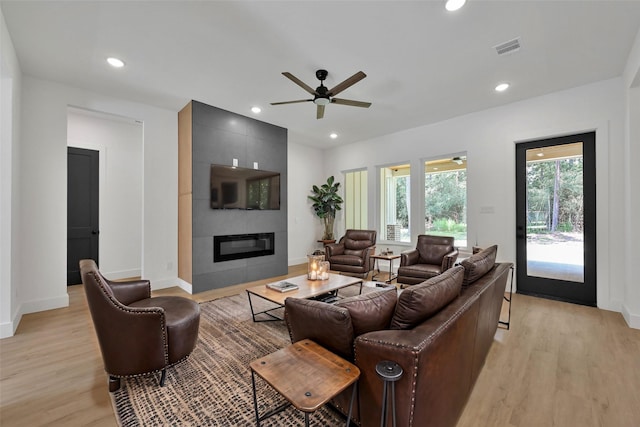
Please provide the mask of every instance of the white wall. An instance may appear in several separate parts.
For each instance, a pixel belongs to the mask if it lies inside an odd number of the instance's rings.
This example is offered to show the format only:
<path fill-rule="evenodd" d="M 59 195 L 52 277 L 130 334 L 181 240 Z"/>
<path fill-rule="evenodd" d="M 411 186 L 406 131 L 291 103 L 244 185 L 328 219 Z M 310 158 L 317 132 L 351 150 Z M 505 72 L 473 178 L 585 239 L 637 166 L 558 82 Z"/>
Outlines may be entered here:
<path fill-rule="evenodd" d="M 99 152 L 100 173 L 99 180 L 99 263 L 101 272 L 111 279 L 121 279 L 141 275 L 142 251 L 142 202 L 143 198 L 142 185 L 142 156 L 143 134 L 142 124 L 134 120 L 105 114 L 99 114 L 76 108 L 69 108 L 67 127 L 67 146 L 94 150 Z"/>
<path fill-rule="evenodd" d="M 302 145 L 290 140 L 288 144 L 288 210 L 288 243 L 289 265 L 306 263 L 306 254 L 312 254 L 314 250 L 319 249 L 321 245 L 316 242 L 322 235 L 322 223 L 315 215 L 307 196 L 311 195 L 311 189 L 314 184 L 319 185 L 325 182 L 329 175 L 325 175 L 322 160 L 323 154 L 321 150 Z"/>
<path fill-rule="evenodd" d="M 635 38 L 635 42 L 628 59 L 623 76 L 625 88 L 627 115 L 627 131 L 625 144 L 626 174 L 625 180 L 630 184 L 626 187 L 626 197 L 629 202 L 626 207 L 626 244 L 623 252 L 626 263 L 626 296 L 622 308 L 623 315 L 630 326 L 640 329 L 640 286 L 638 285 L 637 270 L 635 266 L 640 256 L 638 245 L 640 241 L 640 226 L 638 219 L 640 208 L 640 171 L 637 166 L 640 162 L 640 30 Z"/>
<path fill-rule="evenodd" d="M 142 276 L 151 280 L 154 288 L 176 285 L 177 272 L 177 112 L 126 101 L 51 82 L 24 76 L 22 87 L 22 133 L 21 138 L 22 160 L 14 173 L 18 174 L 21 181 L 19 202 L 22 225 L 18 231 L 22 244 L 20 252 L 23 261 L 19 267 L 21 274 L 18 282 L 13 284 L 22 303 L 22 312 L 26 313 L 69 305 L 66 287 L 66 162 L 67 140 L 67 106 L 73 106 L 137 119 L 144 123 L 143 183 Z"/>
<path fill-rule="evenodd" d="M 626 205 L 624 194 L 625 183 L 624 170 L 624 113 L 622 80 L 618 78 L 597 83 L 459 117 L 431 125 L 416 128 L 330 150 L 325 155 L 326 174 L 340 175 L 342 171 L 366 166 L 369 171 L 370 198 L 369 202 L 370 224 L 378 224 L 376 207 L 379 202 L 377 166 L 410 160 L 412 169 L 412 181 L 422 182 L 423 159 L 466 151 L 468 160 L 468 229 L 469 241 L 484 246 L 495 243 L 499 245 L 498 259 L 513 262 L 515 258 L 515 142 L 596 129 L 597 185 L 597 216 L 598 284 L 597 301 L 599 307 L 619 311 L 625 297 L 624 280 L 624 263 L 620 256 L 620 248 L 625 247 L 624 210 L 620 208 Z M 415 236 L 420 230 L 420 190 L 412 194 L 412 233 L 415 246 Z M 493 207 L 494 214 L 480 213 L 480 207 Z"/>
<path fill-rule="evenodd" d="M 20 239 L 14 231 L 20 224 L 20 220 L 17 210 L 18 187 L 19 181 L 15 167 L 18 163 L 20 156 L 20 104 L 21 72 L 12 41 L 7 29 L 4 17 L 0 10 L 0 170 L 0 339 L 14 334 L 20 319 L 18 311 L 19 303 L 13 284 L 18 273 L 19 256 L 15 255 L 19 247 Z"/>

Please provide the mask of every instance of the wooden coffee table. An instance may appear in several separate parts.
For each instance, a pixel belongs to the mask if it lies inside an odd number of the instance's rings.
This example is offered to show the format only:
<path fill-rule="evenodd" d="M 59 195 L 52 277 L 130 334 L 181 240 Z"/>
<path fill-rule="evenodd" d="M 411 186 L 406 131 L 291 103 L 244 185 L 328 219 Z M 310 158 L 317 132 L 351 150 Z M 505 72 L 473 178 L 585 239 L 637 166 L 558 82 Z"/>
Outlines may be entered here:
<path fill-rule="evenodd" d="M 352 408 L 357 389 L 357 382 L 360 372 L 358 367 L 325 349 L 311 340 L 306 339 L 295 343 L 250 363 L 252 382 L 254 405 L 257 426 L 260 427 L 260 422 L 278 413 L 292 405 L 299 410 L 305 412 L 305 426 L 309 426 L 309 414 L 315 411 L 354 383 L 346 425 L 349 426 L 352 412 Z M 258 409 L 255 374 L 259 376 L 288 401 L 260 416 Z"/>
<path fill-rule="evenodd" d="M 308 299 L 332 292 L 336 292 L 340 289 L 350 286 L 360 284 L 360 294 L 362 289 L 363 280 L 355 277 L 330 273 L 328 280 L 308 280 L 306 273 L 305 275 L 288 278 L 281 280 L 298 285 L 298 289 L 287 292 L 281 292 L 273 290 L 264 285 L 255 286 L 247 289 L 248 297 L 252 315 L 254 322 L 278 320 L 284 320 L 270 312 L 282 308 L 287 297 Z M 252 296 L 259 297 L 276 305 L 276 307 L 255 313 L 252 301 Z M 265 314 L 269 318 L 260 320 L 255 317 L 261 314 Z"/>

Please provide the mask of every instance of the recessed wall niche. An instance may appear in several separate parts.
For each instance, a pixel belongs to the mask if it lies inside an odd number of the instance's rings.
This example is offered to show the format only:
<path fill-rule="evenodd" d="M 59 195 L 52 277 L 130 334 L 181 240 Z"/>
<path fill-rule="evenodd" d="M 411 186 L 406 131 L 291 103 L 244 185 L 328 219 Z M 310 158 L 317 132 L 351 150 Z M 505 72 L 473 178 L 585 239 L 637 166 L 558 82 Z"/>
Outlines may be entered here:
<path fill-rule="evenodd" d="M 178 114 L 179 142 L 178 159 L 179 164 L 178 207 L 178 277 L 191 285 L 194 293 L 287 274 L 288 270 L 287 229 L 287 129 L 223 110 L 197 101 L 190 101 Z M 212 164 L 233 166 L 235 158 L 239 167 L 253 168 L 256 162 L 260 169 L 280 173 L 280 210 L 211 209 L 210 173 Z M 226 235 L 261 234 L 259 233 L 274 233 L 274 254 L 219 262 L 214 262 L 214 236 Z"/>

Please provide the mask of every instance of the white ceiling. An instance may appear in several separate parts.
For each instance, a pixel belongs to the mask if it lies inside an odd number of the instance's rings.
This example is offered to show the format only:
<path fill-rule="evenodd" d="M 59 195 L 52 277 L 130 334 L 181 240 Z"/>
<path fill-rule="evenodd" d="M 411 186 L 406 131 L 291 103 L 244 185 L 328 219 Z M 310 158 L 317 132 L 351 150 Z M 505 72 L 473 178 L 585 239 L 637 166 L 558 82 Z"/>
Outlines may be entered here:
<path fill-rule="evenodd" d="M 288 128 L 292 141 L 326 148 L 366 139 L 537 96 L 621 75 L 640 24 L 640 0 L 566 1 L 498 1 L 468 0 L 466 7 L 452 14 L 444 10 L 444 1 L 116 1 L 4 1 L 0 3 L 23 73 L 119 97 L 178 111 L 191 99 Z M 374 103 L 369 109 L 328 104 L 323 120 L 316 120 L 314 103 L 270 106 L 270 102 L 309 98 L 305 91 L 280 74 L 287 70 L 315 89 L 315 71 L 321 67 L 330 71 L 325 85 L 331 87 L 362 69 L 368 77 L 341 93 L 338 97 Z M 520 51 L 499 57 L 493 46 L 520 36 L 522 47 Z M 118 56 L 126 62 L 126 68 L 115 71 L 104 63 L 107 56 Z M 512 83 L 508 92 L 497 93 L 492 89 L 502 80 Z M 249 109 L 256 104 L 264 110 L 255 116 Z M 327 137 L 332 131 L 340 135 L 335 141 Z"/>

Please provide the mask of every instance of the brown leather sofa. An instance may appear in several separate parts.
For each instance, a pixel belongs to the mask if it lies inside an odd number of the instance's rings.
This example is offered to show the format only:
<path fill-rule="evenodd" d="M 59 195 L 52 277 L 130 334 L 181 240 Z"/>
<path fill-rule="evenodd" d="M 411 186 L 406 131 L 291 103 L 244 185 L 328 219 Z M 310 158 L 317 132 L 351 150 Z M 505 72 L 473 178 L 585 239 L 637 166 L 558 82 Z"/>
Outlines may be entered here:
<path fill-rule="evenodd" d="M 144 280 L 114 282 L 103 277 L 93 260 L 86 259 L 80 261 L 81 275 L 90 312 L 92 317 L 102 354 L 105 370 L 109 376 L 109 392 L 119 390 L 121 377 L 130 377 L 161 371 L 160 385 L 164 385 L 166 368 L 186 359 L 194 349 L 198 336 L 200 313 L 199 304 L 189 299 L 175 296 L 151 297 L 150 281 Z"/>
<path fill-rule="evenodd" d="M 401 257 L 397 280 L 398 283 L 410 285 L 420 283 L 445 271 L 454 266 L 456 260 L 458 255 L 458 251 L 454 246 L 454 237 L 444 236 L 419 235 L 417 240 L 416 249 L 402 252 Z"/>
<path fill-rule="evenodd" d="M 292 342 L 309 338 L 354 362 L 360 369 L 359 391 L 354 420 L 364 427 L 381 425 L 381 406 L 383 383 L 376 373 L 376 364 L 385 360 L 397 362 L 405 372 L 395 384 L 397 426 L 452 427 L 456 425 L 483 365 L 497 329 L 503 298 L 511 263 L 495 263 L 496 246 L 494 246 L 473 256 L 458 266 L 423 283 L 404 289 L 395 302 L 395 289 L 385 289 L 346 299 L 335 305 L 327 305 L 322 302 L 288 298 L 285 303 L 285 316 Z M 331 402 L 346 415 L 351 391 L 348 389 Z M 386 423 L 391 426 L 391 413 Z"/>
<path fill-rule="evenodd" d="M 370 256 L 374 254 L 377 234 L 375 230 L 362 230 L 348 229 L 338 243 L 329 244 L 325 246 L 325 252 L 326 258 L 330 263 L 330 270 L 361 275 L 364 277 L 371 271 L 372 265 Z"/>

